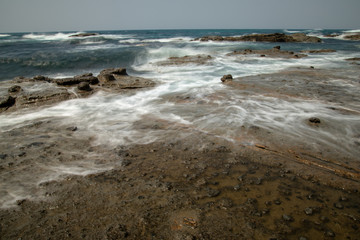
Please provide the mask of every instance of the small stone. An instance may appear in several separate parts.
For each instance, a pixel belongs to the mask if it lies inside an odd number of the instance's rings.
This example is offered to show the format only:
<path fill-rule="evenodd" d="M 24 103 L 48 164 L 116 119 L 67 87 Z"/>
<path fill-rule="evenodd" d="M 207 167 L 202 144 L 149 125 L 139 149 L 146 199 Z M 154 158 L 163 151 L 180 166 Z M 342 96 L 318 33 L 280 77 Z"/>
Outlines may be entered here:
<path fill-rule="evenodd" d="M 289 215 L 283 214 L 282 219 L 283 217 L 283 220 L 290 222 L 294 221 L 293 217 Z"/>
<path fill-rule="evenodd" d="M 325 216 L 321 216 L 320 219 L 323 223 L 325 223 L 329 222 L 329 218 Z"/>
<path fill-rule="evenodd" d="M 306 214 L 307 215 L 312 215 L 313 213 L 313 209 L 309 207 L 308 207 L 304 210 Z"/>
<path fill-rule="evenodd" d="M 207 192 L 208 197 L 218 197 L 216 196 L 220 195 L 220 191 L 216 189 L 209 188 L 208 187 Z"/>
<path fill-rule="evenodd" d="M 236 185 L 235 187 L 234 185 L 234 190 L 237 191 L 239 191 L 241 189 L 241 185 Z"/>
<path fill-rule="evenodd" d="M 302 236 L 298 238 L 300 239 L 298 240 L 307 240 L 307 238 Z"/>
<path fill-rule="evenodd" d="M 329 230 L 328 229 L 325 233 L 325 236 L 330 237 L 335 237 L 335 233 L 333 231 Z"/>
<path fill-rule="evenodd" d="M 345 207 L 340 203 L 335 203 L 334 206 L 339 209 L 343 209 Z"/>
<path fill-rule="evenodd" d="M 341 201 L 347 201 L 349 200 L 345 197 L 342 196 L 338 199 Z"/>
<path fill-rule="evenodd" d="M 274 199 L 274 204 L 279 205 L 281 205 L 282 202 L 278 199 L 276 199 L 275 201 Z"/>

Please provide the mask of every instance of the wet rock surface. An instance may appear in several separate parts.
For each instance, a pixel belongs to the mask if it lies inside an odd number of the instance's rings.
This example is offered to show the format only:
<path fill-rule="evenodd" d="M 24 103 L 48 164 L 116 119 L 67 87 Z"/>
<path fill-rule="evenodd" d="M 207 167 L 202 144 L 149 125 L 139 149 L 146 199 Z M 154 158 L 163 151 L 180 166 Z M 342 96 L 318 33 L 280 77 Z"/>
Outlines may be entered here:
<path fill-rule="evenodd" d="M 169 60 L 157 62 L 156 64 L 162 66 L 172 66 L 190 64 L 201 65 L 210 64 L 213 59 L 210 55 L 190 55 L 192 56 L 175 57 L 171 57 L 167 59 Z"/>
<path fill-rule="evenodd" d="M 291 51 L 288 51 L 280 50 L 280 46 L 273 47 L 275 48 L 264 50 L 257 50 L 247 49 L 239 51 L 233 51 L 232 53 L 228 53 L 227 56 L 252 55 L 257 55 L 262 57 L 279 58 L 300 58 L 307 57 L 307 55 L 305 54 L 296 53 Z"/>
<path fill-rule="evenodd" d="M 84 97 L 88 97 L 96 92 L 103 91 L 116 93 L 125 92 L 126 90 L 146 88 L 155 86 L 155 82 L 149 79 L 139 77 L 129 76 L 126 72 L 126 68 L 112 68 L 110 69 L 105 69 L 96 77 L 91 73 L 87 73 L 69 78 L 55 79 L 39 75 L 32 78 L 16 77 L 13 81 L 2 82 L 3 90 L 0 88 L 0 112 L 8 111 L 13 111 L 24 108 L 35 107 L 54 104 L 63 101 L 75 98 Z M 5 86 L 10 85 L 7 91 L 5 91 Z"/>
<path fill-rule="evenodd" d="M 254 122 L 251 126 L 239 126 L 242 133 L 232 139 L 225 139 L 187 125 L 151 116 L 135 122 L 134 126 L 141 134 L 158 133 L 158 140 L 147 144 L 98 144 L 96 137 L 87 134 L 92 129 L 56 118 L 29 122 L 1 132 L 0 137 L 7 140 L 0 142 L 0 178 L 3 196 L 9 196 L 6 207 L 0 209 L 0 237 L 7 239 L 225 239 L 357 239 L 360 225 L 360 172 L 356 154 L 347 156 L 336 149 L 316 148 L 323 139 L 313 139 L 309 145 Z M 345 118 L 359 114 L 352 102 L 358 102 L 358 94 L 342 94 L 341 85 L 325 85 L 329 79 L 342 80 L 347 84 L 352 83 L 354 79 L 343 76 L 341 70 L 335 72 L 321 69 L 297 68 L 272 74 L 235 78 L 211 96 L 215 101 L 235 94 L 247 97 L 256 96 L 275 98 L 279 100 L 304 101 L 310 98 L 333 104 L 323 107 Z M 129 76 L 122 70 L 112 69 L 99 74 L 109 76 L 95 84 L 87 83 L 94 90 L 89 93 L 101 90 L 115 93 L 124 92 L 124 86 L 152 86 L 153 81 Z M 21 93 L 30 96 L 40 95 L 36 89 L 30 88 L 36 84 L 50 88 L 43 98 L 59 91 L 64 94 L 77 90 L 78 85 L 60 86 L 44 77 L 33 80 L 20 79 Z M 299 127 L 303 125 L 314 131 L 329 131 L 334 128 L 333 119 L 323 117 L 320 112 L 310 112 L 299 121 Z M 165 102 L 188 103 L 200 112 L 203 108 L 215 109 L 213 105 L 196 96 L 178 93 L 163 97 Z M 317 126 L 308 126 L 310 118 L 319 118 Z M 8 88 L 16 84 L 12 82 L 4 87 L 3 92 L 9 95 Z M 16 104 L 22 97 L 15 90 Z M 338 107 L 337 103 L 346 103 L 348 108 Z M 27 188 L 28 192 L 22 192 L 23 187 Z M 186 111 L 192 110 L 188 105 Z"/>
<path fill-rule="evenodd" d="M 360 194 L 349 189 L 343 190 L 324 185 L 322 181 L 306 181 L 305 171 L 291 172 L 286 170 L 292 163 L 287 158 L 261 150 L 235 146 L 231 143 L 198 133 L 190 135 L 184 140 L 179 140 L 141 145 L 121 146 L 110 148 L 103 146 L 91 146 L 91 140 L 75 138 L 75 133 L 60 129 L 52 122 L 43 122 L 30 127 L 22 128 L 22 132 L 35 132 L 39 135 L 36 139 L 16 137 L 16 130 L 8 132 L 7 136 L 23 144 L 26 155 L 15 155 L 14 148 L 5 148 L 2 142 L 1 149 L 6 149 L 7 156 L 2 160 L 1 171 L 18 170 L 26 162 L 35 157 L 39 159 L 37 166 L 32 166 L 35 175 L 49 157 L 75 167 L 81 163 L 85 155 L 87 164 L 92 163 L 99 171 L 86 176 L 66 175 L 60 178 L 41 182 L 34 190 L 39 188 L 39 199 L 18 199 L 16 208 L 0 209 L 1 224 L 0 233 L 4 239 L 82 238 L 133 239 L 175 239 L 179 238 L 202 239 L 272 239 L 296 239 L 300 237 L 323 239 L 323 237 L 356 238 L 357 234 Z M 120 161 L 124 163 L 110 169 L 100 171 L 110 161 Z M 346 207 L 338 208 L 339 194 L 348 200 L 342 202 Z M 239 183 L 239 175 L 243 175 L 240 189 L 236 192 L 232 187 Z M 212 147 L 205 152 L 199 147 L 205 143 Z M 65 150 L 70 147 L 78 150 L 78 155 Z M 253 183 L 251 179 L 262 179 L 262 183 L 258 185 Z M 92 157 L 94 153 L 105 160 L 101 162 Z M 216 151 L 221 146 L 226 146 L 229 151 Z M 190 167 L 201 163 L 205 168 Z M 278 167 L 279 160 L 287 163 Z M 70 133 L 74 138 L 64 137 Z M 266 157 L 264 163 L 258 160 Z M 48 137 L 40 136 L 46 133 Z"/>

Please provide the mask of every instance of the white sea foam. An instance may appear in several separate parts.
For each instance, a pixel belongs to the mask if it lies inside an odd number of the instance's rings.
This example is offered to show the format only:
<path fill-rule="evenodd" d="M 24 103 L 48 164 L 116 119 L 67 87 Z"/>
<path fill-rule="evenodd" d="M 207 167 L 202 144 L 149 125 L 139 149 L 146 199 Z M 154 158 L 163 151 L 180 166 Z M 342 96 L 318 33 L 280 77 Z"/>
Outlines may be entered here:
<path fill-rule="evenodd" d="M 347 30 L 343 32 L 345 33 L 360 33 L 360 29 L 355 29 L 351 30 Z"/>
<path fill-rule="evenodd" d="M 68 37 L 72 35 L 75 33 L 64 33 L 46 34 L 39 34 L 29 33 L 31 34 L 27 34 L 23 35 L 23 38 L 28 39 L 39 40 L 46 41 L 67 40 L 70 38 Z"/>
<path fill-rule="evenodd" d="M 12 35 L 6 34 L 0 34 L 0 38 L 3 38 L 11 36 Z"/>

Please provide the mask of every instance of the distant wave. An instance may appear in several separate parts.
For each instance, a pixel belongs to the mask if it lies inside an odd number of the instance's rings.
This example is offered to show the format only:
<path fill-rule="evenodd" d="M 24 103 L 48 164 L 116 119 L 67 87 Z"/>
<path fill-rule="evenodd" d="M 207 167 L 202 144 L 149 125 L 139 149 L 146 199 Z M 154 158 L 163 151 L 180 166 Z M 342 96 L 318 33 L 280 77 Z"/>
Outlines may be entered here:
<path fill-rule="evenodd" d="M 0 38 L 3 38 L 11 36 L 12 35 L 6 34 L 0 34 Z"/>
<path fill-rule="evenodd" d="M 360 33 L 360 29 L 356 29 L 352 30 L 347 30 L 343 32 L 345 33 Z"/>

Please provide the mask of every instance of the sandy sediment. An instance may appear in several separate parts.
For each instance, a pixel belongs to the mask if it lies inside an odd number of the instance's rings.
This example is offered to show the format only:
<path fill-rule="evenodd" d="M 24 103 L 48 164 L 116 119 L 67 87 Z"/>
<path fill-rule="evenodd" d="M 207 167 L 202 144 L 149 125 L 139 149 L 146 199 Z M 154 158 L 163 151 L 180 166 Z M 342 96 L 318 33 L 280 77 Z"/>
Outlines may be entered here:
<path fill-rule="evenodd" d="M 42 120 L 1 132 L 1 138 L 7 140 L 0 143 L 0 169 L 3 194 L 9 194 L 8 205 L 0 210 L 0 235 L 5 239 L 208 239 L 357 239 L 360 225 L 360 169 L 357 146 L 360 140 L 355 136 L 347 154 L 335 148 L 321 147 L 321 140 L 307 143 L 298 138 L 285 135 L 280 131 L 272 131 L 256 124 L 240 126 L 242 134 L 226 138 L 188 125 L 149 116 L 135 122 L 133 127 L 144 133 L 156 133 L 157 140 L 147 144 L 107 145 L 95 144 L 96 137 L 83 134 L 87 130 L 69 123 L 65 125 L 56 119 Z M 324 70 L 307 67 L 287 70 L 282 72 L 233 79 L 224 83 L 226 87 L 208 97 L 224 98 L 238 94 L 251 96 L 258 95 L 280 99 L 304 100 L 313 99 L 338 104 L 349 103 L 348 107 L 331 108 L 332 113 L 342 116 L 359 116 L 359 110 L 354 103 L 359 101 L 356 94 L 341 94 L 341 84 L 331 89 L 323 86 L 330 79 L 352 81 L 351 77 L 341 75 L 341 71 Z M 132 79 L 107 71 L 100 80 L 112 85 L 106 90 L 102 85 L 90 84 L 86 86 L 94 90 L 75 90 L 78 95 L 80 91 L 89 92 L 98 89 L 102 91 L 123 91 L 121 80 L 131 81 L 132 91 L 144 80 L 147 86 L 154 86 L 150 80 Z M 195 107 L 205 109 L 214 107 L 213 103 L 202 101 L 195 96 L 169 94 L 162 100 L 179 104 L 188 102 Z M 319 133 L 333 130 L 332 121 L 315 115 L 304 124 Z M 68 91 L 70 87 L 58 86 L 61 91 Z M 13 92 L 22 91 L 14 86 Z M 21 192 L 24 186 L 29 191 Z M 41 82 L 53 86 L 55 83 Z M 29 171 L 33 173 L 30 177 L 26 175 Z M 27 80 L 25 84 L 34 84 Z"/>

